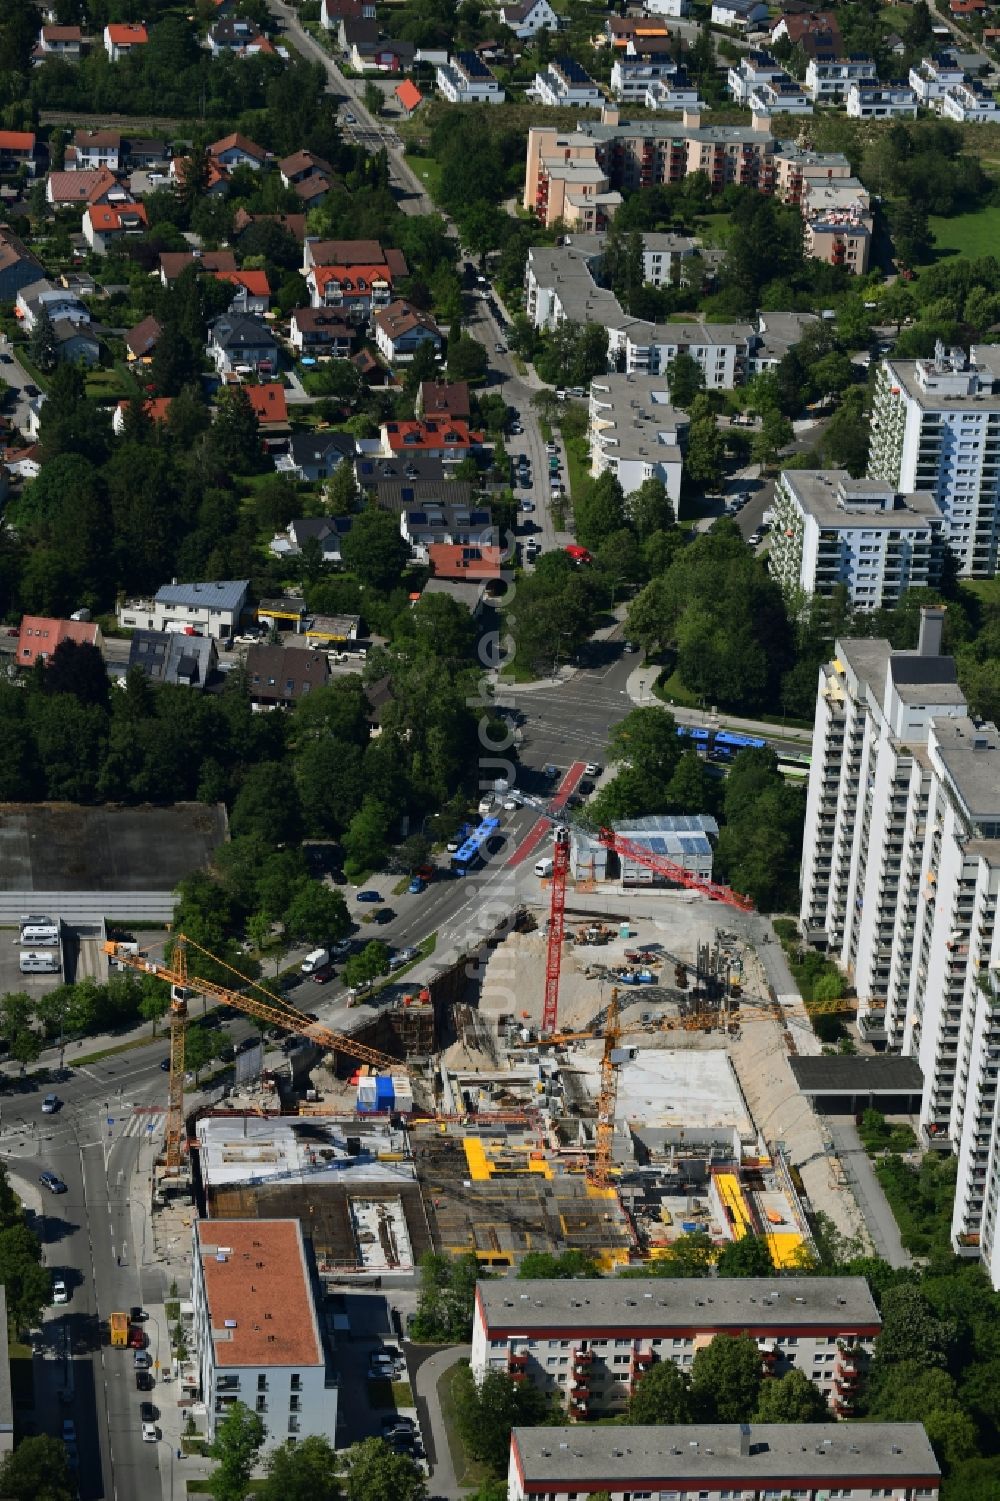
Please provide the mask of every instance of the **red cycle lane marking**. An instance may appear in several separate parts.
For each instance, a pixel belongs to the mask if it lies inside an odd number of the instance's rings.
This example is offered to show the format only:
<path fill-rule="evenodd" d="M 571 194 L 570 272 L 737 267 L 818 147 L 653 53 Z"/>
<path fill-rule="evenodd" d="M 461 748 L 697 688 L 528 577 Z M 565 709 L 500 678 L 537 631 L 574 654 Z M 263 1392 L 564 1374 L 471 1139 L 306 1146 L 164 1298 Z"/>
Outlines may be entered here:
<path fill-rule="evenodd" d="M 515 867 L 524 862 L 536 849 L 552 826 L 549 819 L 540 818 L 533 826 L 506 863 L 507 867 Z M 551 807 L 555 810 L 561 809 L 584 775 L 586 767 L 584 762 L 574 762 L 562 780 L 551 802 Z"/>

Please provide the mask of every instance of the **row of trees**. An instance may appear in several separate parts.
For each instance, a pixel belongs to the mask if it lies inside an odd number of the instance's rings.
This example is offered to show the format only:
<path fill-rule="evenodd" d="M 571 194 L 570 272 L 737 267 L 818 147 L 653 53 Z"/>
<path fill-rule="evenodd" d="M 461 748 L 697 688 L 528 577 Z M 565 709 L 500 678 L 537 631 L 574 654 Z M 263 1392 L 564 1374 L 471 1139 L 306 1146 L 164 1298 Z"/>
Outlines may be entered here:
<path fill-rule="evenodd" d="M 263 1501 L 425 1501 L 427 1493 L 425 1478 L 413 1458 L 395 1452 L 379 1438 L 368 1439 L 337 1452 L 329 1440 L 316 1434 L 272 1448 L 263 1461 L 264 1478 L 253 1481 L 252 1494 Z M 265 1433 L 263 1420 L 243 1403 L 232 1404 L 219 1426 L 211 1454 L 218 1463 L 209 1481 L 215 1501 L 244 1501 L 251 1492 L 251 1479 L 261 1464 Z"/>

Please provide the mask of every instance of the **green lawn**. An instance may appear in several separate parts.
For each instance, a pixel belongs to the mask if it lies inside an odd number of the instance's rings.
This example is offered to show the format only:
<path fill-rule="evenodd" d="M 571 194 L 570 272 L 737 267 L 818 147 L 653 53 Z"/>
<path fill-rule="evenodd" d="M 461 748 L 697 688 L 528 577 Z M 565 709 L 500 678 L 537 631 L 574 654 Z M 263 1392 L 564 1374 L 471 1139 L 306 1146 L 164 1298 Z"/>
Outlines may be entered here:
<path fill-rule="evenodd" d="M 937 256 L 959 255 L 970 258 L 977 258 L 996 254 L 996 246 L 1000 241 L 1000 206 L 986 206 L 976 212 L 949 218 L 931 216 L 929 222 L 935 237 Z"/>
<path fill-rule="evenodd" d="M 463 1488 L 473 1488 L 492 1478 L 489 1467 L 469 1457 L 457 1432 L 455 1405 L 452 1388 L 457 1374 L 466 1362 L 461 1362 L 442 1373 L 437 1386 L 442 1418 L 446 1430 L 455 1474 L 458 1485 Z"/>
<path fill-rule="evenodd" d="M 440 164 L 432 157 L 408 152 L 405 157 L 405 161 L 424 185 L 435 202 L 439 201 L 441 170 Z"/>
<path fill-rule="evenodd" d="M 963 580 L 960 587 L 963 592 L 967 591 L 975 596 L 982 606 L 1000 608 L 1000 577 L 990 579 L 969 579 Z"/>
<path fill-rule="evenodd" d="M 87 372 L 85 387 L 86 395 L 100 400 L 129 399 L 135 394 L 137 389 L 132 381 L 126 382 L 122 372 L 115 368 L 97 368 Z"/>

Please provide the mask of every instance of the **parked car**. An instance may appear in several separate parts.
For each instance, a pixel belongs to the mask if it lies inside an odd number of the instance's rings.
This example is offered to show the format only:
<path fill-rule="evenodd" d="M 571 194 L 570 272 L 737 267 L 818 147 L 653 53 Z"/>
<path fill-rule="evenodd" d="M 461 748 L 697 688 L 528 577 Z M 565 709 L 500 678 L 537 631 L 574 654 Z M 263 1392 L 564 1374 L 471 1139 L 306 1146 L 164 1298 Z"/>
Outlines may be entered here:
<path fill-rule="evenodd" d="M 58 1176 L 50 1171 L 46 1170 L 39 1175 L 39 1182 L 51 1192 L 54 1194 L 62 1194 L 68 1191 L 67 1186 Z"/>
<path fill-rule="evenodd" d="M 313 983 L 322 985 L 328 983 L 334 976 L 335 971 L 331 964 L 327 964 L 318 967 L 309 977 Z"/>
<path fill-rule="evenodd" d="M 330 952 L 332 957 L 338 958 L 346 956 L 351 952 L 352 946 L 352 941 L 349 937 L 330 944 Z"/>
<path fill-rule="evenodd" d="M 379 925 L 383 925 L 392 921 L 396 915 L 393 909 L 388 907 L 383 907 L 373 915 L 373 922 Z"/>
<path fill-rule="evenodd" d="M 585 775 L 589 777 L 596 777 L 601 774 L 602 768 L 599 763 L 588 762 L 585 766 Z"/>
<path fill-rule="evenodd" d="M 141 1427 L 142 1442 L 157 1443 L 159 1436 L 156 1424 L 143 1422 Z"/>
<path fill-rule="evenodd" d="M 129 1333 L 129 1345 L 133 1350 L 140 1351 L 145 1350 L 148 1340 L 145 1331 L 140 1327 L 132 1327 Z"/>
<path fill-rule="evenodd" d="M 62 1422 L 62 1438 L 65 1443 L 74 1444 L 76 1443 L 75 1421 L 71 1418 L 64 1418 Z"/>
<path fill-rule="evenodd" d="M 62 1103 L 58 1095 L 50 1093 L 45 1096 L 42 1103 L 42 1113 L 47 1114 L 52 1114 L 58 1111 Z"/>
<path fill-rule="evenodd" d="M 140 1402 L 140 1419 L 142 1423 L 156 1424 L 159 1415 L 158 1410 L 152 1402 L 146 1401 Z"/>
<path fill-rule="evenodd" d="M 534 502 L 529 499 L 522 499 L 519 504 L 521 513 L 533 513 L 535 509 Z"/>
<path fill-rule="evenodd" d="M 69 1294 L 66 1283 L 63 1279 L 55 1279 L 53 1283 L 53 1305 L 63 1305 L 69 1303 Z"/>
<path fill-rule="evenodd" d="M 155 1378 L 153 1374 L 150 1370 L 140 1369 L 135 1372 L 136 1386 L 138 1390 L 144 1392 L 153 1390 L 155 1386 Z"/>
<path fill-rule="evenodd" d="M 379 892 L 373 889 L 366 889 L 357 893 L 356 900 L 361 903 L 372 904 L 381 902 L 382 898 Z"/>
<path fill-rule="evenodd" d="M 149 1317 L 148 1313 L 140 1306 L 136 1305 L 131 1307 L 129 1311 L 129 1320 L 131 1324 L 141 1324 L 147 1322 Z"/>
<path fill-rule="evenodd" d="M 134 1368 L 136 1371 L 147 1370 L 152 1366 L 152 1358 L 148 1350 L 144 1349 L 136 1349 L 133 1354 Z"/>
<path fill-rule="evenodd" d="M 426 883 L 422 877 L 418 876 L 414 876 L 410 881 L 407 889 L 409 894 L 421 894 L 426 888 Z"/>

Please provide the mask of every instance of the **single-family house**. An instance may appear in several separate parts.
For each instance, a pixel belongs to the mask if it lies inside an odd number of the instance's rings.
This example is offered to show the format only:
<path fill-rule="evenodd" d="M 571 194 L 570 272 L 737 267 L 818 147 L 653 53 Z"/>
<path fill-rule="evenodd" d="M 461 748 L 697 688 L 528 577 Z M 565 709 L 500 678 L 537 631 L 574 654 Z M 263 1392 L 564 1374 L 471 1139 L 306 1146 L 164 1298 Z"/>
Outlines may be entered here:
<path fill-rule="evenodd" d="M 57 209 L 66 207 L 131 201 L 131 195 L 109 168 L 100 167 L 78 170 L 51 172 L 46 181 L 46 202 Z"/>
<path fill-rule="evenodd" d="M 68 318 L 53 319 L 53 332 L 56 342 L 58 360 L 68 364 L 82 364 L 92 368 L 100 362 L 100 344 L 98 338 L 86 324 L 77 323 Z"/>
<path fill-rule="evenodd" d="M 266 437 L 286 433 L 289 429 L 289 421 L 284 387 L 281 383 L 272 381 L 255 385 L 247 384 L 242 388 L 247 396 L 258 422 L 262 436 Z"/>
<path fill-rule="evenodd" d="M 133 633 L 130 643 L 128 670 L 138 668 L 151 681 L 204 691 L 211 676 L 218 666 L 218 650 L 216 640 L 210 636 L 173 632 L 138 629 Z"/>
<path fill-rule="evenodd" d="M 27 285 L 18 291 L 14 306 L 15 316 L 23 329 L 30 332 L 35 326 L 44 309 L 52 321 L 67 319 L 76 323 L 89 323 L 91 319 L 90 311 L 77 294 L 43 277 L 36 282 Z"/>
<path fill-rule="evenodd" d="M 769 39 L 772 44 L 785 39 L 793 46 L 801 50 L 808 59 L 830 62 L 844 55 L 844 47 L 839 25 L 832 11 L 804 12 L 785 11 L 772 25 L 769 32 Z"/>
<path fill-rule="evenodd" d="M 389 421 L 381 425 L 380 453 L 388 457 L 407 455 L 420 455 L 454 462 L 458 462 L 484 446 L 484 438 L 481 432 L 471 430 L 468 422 L 461 419 L 440 420 L 433 419 Z"/>
<path fill-rule="evenodd" d="M 437 91 L 451 103 L 484 103 L 499 105 L 504 102 L 505 92 L 486 64 L 474 52 L 464 51 L 452 55 L 447 65 L 439 65 L 436 71 Z"/>
<path fill-rule="evenodd" d="M 600 88 L 581 65 L 574 58 L 564 55 L 552 59 L 548 65 L 536 73 L 531 92 L 540 104 L 548 107 L 569 106 L 597 107 L 603 102 L 604 96 Z"/>
<path fill-rule="evenodd" d="M 121 132 L 112 130 L 77 130 L 65 154 L 65 166 L 67 170 L 94 170 L 103 167 L 114 173 L 121 171 L 123 163 L 123 145 Z"/>
<path fill-rule="evenodd" d="M 499 13 L 500 23 L 512 30 L 519 40 L 529 40 L 542 30 L 559 30 L 559 17 L 548 0 L 523 0 L 521 4 L 502 4 Z"/>
<path fill-rule="evenodd" d="M 172 398 L 168 397 L 147 398 L 143 403 L 143 411 L 152 423 L 156 424 L 166 421 L 172 402 Z M 126 417 L 130 403 L 126 398 L 118 402 L 112 416 L 112 431 L 120 437 L 125 431 L 126 425 Z"/>
<path fill-rule="evenodd" d="M 493 522 L 492 514 L 488 507 L 458 507 L 426 505 L 400 511 L 400 534 L 420 561 L 428 561 L 430 547 L 435 545 L 483 547 L 499 549 L 499 531 Z"/>
<path fill-rule="evenodd" d="M 943 117 L 961 123 L 996 123 L 1000 118 L 1000 107 L 992 90 L 977 80 L 970 80 L 950 87 L 939 102 Z"/>
<path fill-rule="evenodd" d="M 334 170 L 330 163 L 308 150 L 300 150 L 277 162 L 278 170 L 284 186 L 289 189 L 302 181 L 317 174 L 330 178 L 334 175 Z"/>
<path fill-rule="evenodd" d="M 23 287 L 44 278 L 45 271 L 41 263 L 25 246 L 6 224 L 0 224 L 0 302 L 13 303 L 19 290 Z"/>
<path fill-rule="evenodd" d="M 139 48 L 148 44 L 149 37 L 145 26 L 135 23 L 109 23 L 104 30 L 104 46 L 110 60 L 115 63 L 130 55 Z"/>
<path fill-rule="evenodd" d="M 356 329 L 332 309 L 307 307 L 293 310 L 290 320 L 289 344 L 301 354 L 314 356 L 322 354 L 345 359 L 350 353 Z"/>
<path fill-rule="evenodd" d="M 126 600 L 119 608 L 117 614 L 118 623 L 124 629 L 141 629 L 159 631 L 196 632 L 219 639 L 231 636 L 238 625 L 246 605 L 250 584 L 248 579 L 169 584 L 161 587 L 152 600 L 144 599 Z"/>
<path fill-rule="evenodd" d="M 216 251 L 207 251 L 161 252 L 159 259 L 159 272 L 161 284 L 167 288 L 190 267 L 195 266 L 199 272 L 208 274 L 225 273 L 235 273 L 237 269 L 234 253 L 229 249 Z"/>
<path fill-rule="evenodd" d="M 214 198 L 222 198 L 228 194 L 230 183 L 230 170 L 214 158 L 209 157 L 206 180 L 202 196 Z M 168 177 L 173 186 L 179 188 L 183 186 L 190 158 L 185 156 L 171 158 L 168 169 Z"/>
<path fill-rule="evenodd" d="M 82 229 L 84 237 L 95 253 L 103 255 L 128 239 L 138 237 L 145 233 L 148 226 L 147 213 L 144 204 L 133 203 L 119 206 L 109 204 L 89 206 L 83 217 Z"/>
<path fill-rule="evenodd" d="M 503 549 L 498 545 L 432 543 L 426 549 L 433 576 L 437 578 L 471 581 L 476 580 L 499 580 L 503 559 Z"/>
<path fill-rule="evenodd" d="M 306 236 L 306 215 L 301 213 L 254 214 L 241 207 L 235 213 L 233 235 L 238 238 L 256 223 L 271 222 L 286 230 L 295 239 L 302 245 Z"/>
<path fill-rule="evenodd" d="M 331 674 L 326 652 L 278 645 L 253 644 L 247 651 L 246 674 L 251 703 L 254 709 L 291 708 L 301 698 L 328 683 Z"/>
<path fill-rule="evenodd" d="M 251 20 L 241 16 L 221 16 L 209 29 L 207 40 L 209 49 L 214 57 L 226 55 L 244 57 L 275 53 L 275 47 Z"/>
<path fill-rule="evenodd" d="M 285 534 L 277 536 L 270 543 L 270 550 L 280 556 L 300 556 L 307 543 L 315 542 L 318 546 L 324 564 L 338 564 L 341 560 L 341 539 L 351 528 L 353 517 L 347 516 L 298 518 L 290 522 Z"/>
<path fill-rule="evenodd" d="M 0 130 L 0 173 L 9 174 L 23 168 L 33 177 L 35 170 L 35 150 L 36 138 L 33 132 L 6 130 Z"/>
<path fill-rule="evenodd" d="M 60 58 L 69 62 L 79 61 L 82 54 L 83 33 L 80 27 L 75 25 L 52 25 L 42 25 L 39 34 L 39 38 L 32 59 L 37 65 L 53 57 Z"/>
<path fill-rule="evenodd" d="M 103 637 L 98 623 L 28 615 L 24 615 L 21 622 L 15 660 L 18 668 L 31 669 L 37 660 L 46 661 L 52 656 L 59 645 L 68 640 L 80 645 L 89 645 L 101 650 L 103 645 Z"/>
<path fill-rule="evenodd" d="M 845 114 L 851 118 L 870 120 L 908 118 L 916 118 L 918 105 L 915 93 L 909 86 L 900 84 L 882 84 L 856 81 L 848 87 Z"/>
<path fill-rule="evenodd" d="M 375 0 L 322 0 L 320 14 L 320 23 L 326 30 L 337 30 L 342 19 L 369 20 L 374 21 L 376 16 Z"/>
<path fill-rule="evenodd" d="M 270 308 L 270 290 L 266 270 L 243 270 L 218 270 L 213 273 L 216 280 L 231 285 L 233 289 L 233 295 L 229 311 L 242 313 L 265 314 Z"/>
<path fill-rule="evenodd" d="M 357 441 L 351 434 L 331 431 L 293 433 L 288 442 L 288 451 L 275 459 L 275 467 L 279 473 L 291 474 L 303 482 L 320 482 L 330 479 L 343 462 L 354 463 L 357 453 Z"/>
<path fill-rule="evenodd" d="M 150 316 L 142 320 L 124 335 L 127 362 L 131 364 L 136 362 L 147 364 L 151 361 L 158 340 L 163 330 L 156 317 Z"/>
<path fill-rule="evenodd" d="M 387 263 L 366 265 L 332 265 L 314 266 L 307 273 L 305 278 L 313 307 L 333 308 L 358 322 L 366 322 L 374 312 L 389 305 L 392 299 L 393 275 Z"/>
<path fill-rule="evenodd" d="M 220 375 L 227 375 L 257 372 L 264 375 L 271 375 L 278 369 L 280 361 L 278 345 L 272 330 L 261 318 L 249 314 L 227 313 L 216 319 L 211 326 L 207 351 Z"/>
<path fill-rule="evenodd" d="M 358 72 L 378 72 L 396 74 L 408 72 L 413 69 L 416 50 L 414 44 L 403 40 L 378 36 L 373 39 L 355 36 L 350 49 L 351 66 Z M 357 27 L 367 27 L 370 23 L 360 22 Z"/>
<path fill-rule="evenodd" d="M 394 89 L 394 94 L 407 117 L 411 116 L 423 101 L 423 96 L 416 84 L 407 78 Z"/>
<path fill-rule="evenodd" d="M 422 381 L 417 394 L 414 410 L 417 416 L 451 419 L 460 418 L 468 421 L 471 413 L 468 383 L 463 381 L 453 382 L 439 381 Z"/>
<path fill-rule="evenodd" d="M 302 272 L 305 277 L 313 267 L 337 266 L 352 267 L 368 265 L 384 265 L 388 267 L 392 277 L 397 280 L 410 275 L 403 251 L 393 247 L 383 247 L 378 240 L 323 240 L 313 236 L 307 236 L 304 242 Z"/>
<path fill-rule="evenodd" d="M 744 33 L 749 31 L 768 19 L 769 13 L 767 5 L 761 0 L 713 0 L 711 11 L 711 23 Z"/>
<path fill-rule="evenodd" d="M 295 183 L 292 190 L 300 201 L 303 207 L 307 211 L 323 202 L 334 186 L 334 180 L 320 173 L 314 174 Z"/>
<path fill-rule="evenodd" d="M 123 144 L 126 162 L 132 169 L 146 170 L 167 165 L 170 159 L 170 145 L 164 138 L 130 137 Z"/>
<path fill-rule="evenodd" d="M 473 487 L 470 482 L 444 478 L 443 464 L 438 466 L 441 478 L 380 479 L 374 486 L 369 485 L 378 508 L 397 516 L 412 509 L 471 509 L 473 501 Z"/>
<path fill-rule="evenodd" d="M 240 166 L 248 166 L 257 171 L 265 165 L 268 154 L 264 148 L 238 132 L 233 132 L 213 143 L 208 149 L 209 154 L 218 165 L 230 170 Z"/>
<path fill-rule="evenodd" d="M 26 448 L 12 449 L 8 448 L 3 456 L 2 462 L 5 472 L 4 487 L 6 483 L 6 475 L 21 480 L 36 479 L 41 471 L 41 449 L 39 445 L 34 444 Z"/>
<path fill-rule="evenodd" d="M 432 316 L 401 300 L 396 300 L 373 314 L 376 345 L 380 353 L 390 364 L 411 362 L 418 348 L 424 344 L 430 344 L 439 351 L 443 343 L 443 336 Z"/>

